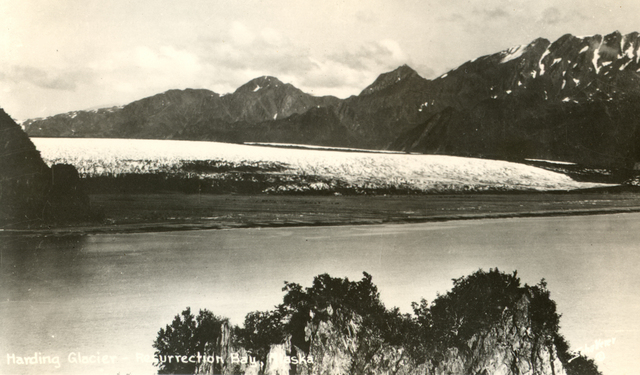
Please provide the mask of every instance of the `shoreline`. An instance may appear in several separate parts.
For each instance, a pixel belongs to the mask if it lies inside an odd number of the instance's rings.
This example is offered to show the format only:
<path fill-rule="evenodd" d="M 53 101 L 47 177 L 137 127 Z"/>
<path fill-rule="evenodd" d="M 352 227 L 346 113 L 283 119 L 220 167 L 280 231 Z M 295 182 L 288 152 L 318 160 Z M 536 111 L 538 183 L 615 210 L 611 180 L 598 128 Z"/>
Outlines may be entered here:
<path fill-rule="evenodd" d="M 86 224 L 32 228 L 25 229 L 9 228 L 0 228 L 0 238 L 7 236 L 27 236 L 31 237 L 62 236 L 75 236 L 111 234 L 157 233 L 191 231 L 266 228 L 354 226 L 394 224 L 414 224 L 436 222 L 525 218 L 548 217 L 608 215 L 632 213 L 640 213 L 640 206 L 632 207 L 598 208 L 529 211 L 466 213 L 438 215 L 433 212 L 429 215 L 425 215 L 401 217 L 385 217 L 385 216 L 366 218 L 342 218 L 338 220 L 329 220 L 306 218 L 277 220 L 279 219 L 247 220 L 237 220 L 219 221 L 199 219 L 182 218 L 170 220 L 108 224 Z"/>

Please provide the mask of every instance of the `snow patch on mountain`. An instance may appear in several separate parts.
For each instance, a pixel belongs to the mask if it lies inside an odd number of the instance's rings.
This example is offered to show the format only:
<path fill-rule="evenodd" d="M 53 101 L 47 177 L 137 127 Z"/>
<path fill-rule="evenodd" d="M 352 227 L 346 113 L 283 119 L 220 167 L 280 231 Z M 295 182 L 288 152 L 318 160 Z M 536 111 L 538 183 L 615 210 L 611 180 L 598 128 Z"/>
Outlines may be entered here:
<path fill-rule="evenodd" d="M 599 74 L 600 70 L 600 66 L 599 68 L 598 63 L 600 57 L 600 53 L 599 52 L 601 47 L 602 47 L 604 40 L 604 38 L 601 38 L 600 42 L 597 48 L 594 49 L 594 51 L 592 61 L 596 74 Z"/>
<path fill-rule="evenodd" d="M 542 159 L 535 159 L 527 158 L 526 161 L 542 162 L 551 164 L 568 165 L 576 165 L 575 163 L 569 162 L 558 161 Z"/>
<path fill-rule="evenodd" d="M 629 58 L 631 60 L 633 60 L 635 56 L 634 55 L 634 48 L 633 44 L 630 44 L 628 48 L 625 50 L 623 55 L 619 57 L 621 57 L 621 58 L 625 56 Z"/>
<path fill-rule="evenodd" d="M 540 76 L 543 76 L 545 72 L 545 64 L 542 62 L 545 57 L 550 54 L 550 49 L 549 51 L 548 47 L 542 55 L 538 63 L 540 74 Z M 534 77 L 535 79 L 535 74 Z"/>
<path fill-rule="evenodd" d="M 521 45 L 519 46 L 513 47 L 503 52 L 505 55 L 501 61 L 500 63 L 505 63 L 509 61 L 511 61 L 520 57 L 525 52 L 527 45 Z"/>

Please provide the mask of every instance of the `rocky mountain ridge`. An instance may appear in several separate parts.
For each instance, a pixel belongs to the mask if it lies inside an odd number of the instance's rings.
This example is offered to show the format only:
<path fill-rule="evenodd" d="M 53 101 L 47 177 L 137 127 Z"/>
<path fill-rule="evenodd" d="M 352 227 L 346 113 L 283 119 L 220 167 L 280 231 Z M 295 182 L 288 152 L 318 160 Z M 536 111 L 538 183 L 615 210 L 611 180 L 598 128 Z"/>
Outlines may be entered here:
<path fill-rule="evenodd" d="M 640 41 L 636 32 L 626 35 L 616 32 L 606 36 L 577 37 L 566 35 L 552 43 L 544 39 L 538 39 L 527 45 L 517 47 L 467 63 L 433 82 L 438 88 L 430 99 L 434 104 L 429 111 L 433 117 L 397 138 L 389 148 L 411 152 L 437 153 L 521 160 L 525 158 L 551 159 L 595 166 L 633 168 L 639 159 L 639 120 L 636 115 L 640 96 Z M 449 98 L 449 102 L 437 105 L 443 98 Z"/>
<path fill-rule="evenodd" d="M 529 43 L 475 59 L 433 80 L 424 79 L 406 65 L 380 76 L 359 94 L 345 99 L 312 96 L 273 77 L 260 77 L 246 83 L 233 93 L 223 96 L 208 90 L 172 90 L 119 107 L 94 111 L 77 111 L 41 119 L 28 120 L 23 125 L 30 136 L 101 137 L 208 140 L 228 142 L 273 142 L 368 148 L 519 160 L 526 158 L 551 159 L 598 166 L 633 168 L 640 159 L 640 151 L 636 145 L 640 139 L 640 121 L 637 117 L 640 94 L 640 35 L 636 32 L 624 35 L 617 31 L 611 34 L 579 37 L 568 34 L 553 42 L 540 38 Z"/>

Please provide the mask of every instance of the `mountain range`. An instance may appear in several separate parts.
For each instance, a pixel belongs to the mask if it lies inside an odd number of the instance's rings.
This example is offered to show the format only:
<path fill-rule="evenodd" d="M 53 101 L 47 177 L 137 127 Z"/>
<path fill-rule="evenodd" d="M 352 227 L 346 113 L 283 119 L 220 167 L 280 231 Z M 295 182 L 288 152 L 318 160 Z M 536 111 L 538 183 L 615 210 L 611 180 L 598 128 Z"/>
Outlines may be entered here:
<path fill-rule="evenodd" d="M 381 75 L 358 95 L 343 99 L 330 96 L 316 97 L 269 76 L 253 79 L 226 96 L 202 89 L 172 90 L 119 107 L 65 113 L 42 119 L 29 119 L 22 124 L 29 136 L 139 138 L 205 140 L 228 142 L 272 142 L 365 148 L 514 160 L 545 159 L 609 168 L 634 168 L 640 160 L 640 43 L 638 32 L 624 35 L 617 31 L 611 34 L 580 37 L 567 34 L 553 42 L 540 38 L 529 43 L 470 61 L 430 81 L 406 65 Z"/>

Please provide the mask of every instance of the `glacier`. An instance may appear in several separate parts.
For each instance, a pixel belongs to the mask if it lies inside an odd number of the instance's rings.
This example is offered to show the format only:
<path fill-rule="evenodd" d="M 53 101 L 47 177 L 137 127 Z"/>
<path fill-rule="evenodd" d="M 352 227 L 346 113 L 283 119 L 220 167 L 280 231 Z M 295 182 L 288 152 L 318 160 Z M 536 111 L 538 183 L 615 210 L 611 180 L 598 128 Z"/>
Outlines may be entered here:
<path fill-rule="evenodd" d="M 422 192 L 475 191 L 497 190 L 502 191 L 546 191 L 583 189 L 610 185 L 575 181 L 566 175 L 523 164 L 505 161 L 438 155 L 386 153 L 289 148 L 197 141 L 90 138 L 44 138 L 32 137 L 33 141 L 46 164 L 67 163 L 75 166 L 83 177 L 137 173 L 180 172 L 181 165 L 195 161 L 213 161 L 235 166 L 255 166 L 276 165 L 286 167 L 277 172 L 264 168 L 263 174 L 277 173 L 290 176 L 294 185 L 297 177 L 311 176 L 328 183 L 315 186 L 329 186 L 333 180 L 354 188 L 399 188 Z M 291 186 L 291 190 L 299 190 L 301 186 Z M 287 186 L 278 191 L 288 190 Z"/>

